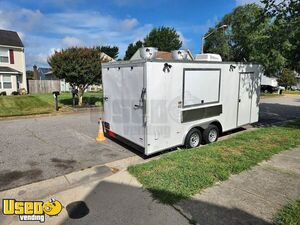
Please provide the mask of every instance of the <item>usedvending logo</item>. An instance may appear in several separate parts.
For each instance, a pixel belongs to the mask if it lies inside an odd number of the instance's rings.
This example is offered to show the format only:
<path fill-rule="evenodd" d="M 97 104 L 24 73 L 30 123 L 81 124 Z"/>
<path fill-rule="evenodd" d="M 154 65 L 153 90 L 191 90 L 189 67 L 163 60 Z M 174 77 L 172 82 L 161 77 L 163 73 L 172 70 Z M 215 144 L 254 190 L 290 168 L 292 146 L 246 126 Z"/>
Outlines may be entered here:
<path fill-rule="evenodd" d="M 45 202 L 41 201 L 18 201 L 14 199 L 3 199 L 2 204 L 2 211 L 4 215 L 15 215 L 19 216 L 19 220 L 22 221 L 39 221 L 42 223 L 46 222 L 45 221 L 45 215 L 52 216 L 56 216 L 61 212 L 63 207 L 60 201 L 52 199 L 49 200 Z"/>

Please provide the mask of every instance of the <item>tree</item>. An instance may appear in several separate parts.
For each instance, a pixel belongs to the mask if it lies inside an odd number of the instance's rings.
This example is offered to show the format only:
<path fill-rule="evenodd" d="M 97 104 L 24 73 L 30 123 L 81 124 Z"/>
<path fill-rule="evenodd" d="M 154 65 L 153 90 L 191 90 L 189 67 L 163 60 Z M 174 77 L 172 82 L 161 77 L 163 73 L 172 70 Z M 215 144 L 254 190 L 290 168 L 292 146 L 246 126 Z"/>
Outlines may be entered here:
<path fill-rule="evenodd" d="M 230 42 L 230 36 L 225 34 L 223 29 L 211 28 L 210 27 L 206 35 L 210 33 L 212 34 L 205 40 L 204 47 L 204 52 L 208 52 L 217 54 L 221 55 L 224 60 L 230 61 L 234 61 L 232 50 L 229 44 Z"/>
<path fill-rule="evenodd" d="M 163 27 L 161 27 L 152 29 L 149 34 L 145 37 L 144 42 L 144 46 L 150 47 L 154 47 L 158 48 L 159 51 L 170 51 L 180 49 L 182 46 L 182 42 L 179 35 L 174 28 L 161 26 Z"/>
<path fill-rule="evenodd" d="M 48 62 L 52 69 L 52 72 L 60 79 L 66 79 L 64 80 L 69 83 L 73 88 L 78 87 L 79 106 L 83 105 L 82 104 L 82 98 L 86 89 L 89 85 L 95 84 L 99 84 L 101 81 L 101 70 L 100 51 L 96 48 L 87 48 L 71 47 L 73 48 L 64 49 L 61 51 L 54 54 L 48 58 Z"/>
<path fill-rule="evenodd" d="M 129 45 L 125 53 L 124 60 L 130 60 L 130 59 L 134 54 L 137 50 L 143 46 L 143 42 L 141 41 L 136 41 L 138 42 L 134 43 L 129 44 Z"/>
<path fill-rule="evenodd" d="M 215 52 L 221 55 L 224 60 L 236 61 L 257 62 L 264 66 L 266 75 L 275 75 L 285 67 L 287 63 L 286 59 L 281 48 L 278 48 L 279 43 L 281 42 L 280 37 L 276 32 L 277 26 L 273 25 L 271 16 L 264 13 L 264 9 L 255 4 L 250 4 L 236 7 L 232 12 L 224 16 L 222 20 L 212 30 L 224 24 L 228 25 L 228 29 L 224 32 L 219 30 L 209 37 L 207 39 L 205 43 L 205 51 L 210 52 Z"/>
<path fill-rule="evenodd" d="M 151 30 L 149 34 L 145 37 L 143 41 L 138 41 L 134 43 L 129 44 L 124 57 L 124 60 L 129 60 L 134 54 L 137 50 L 143 46 L 150 47 L 154 47 L 158 48 L 159 51 L 170 51 L 180 49 L 182 45 L 182 42 L 179 35 L 174 28 L 166 27 L 158 27 L 160 28 L 155 28 Z"/>
<path fill-rule="evenodd" d="M 300 70 L 300 26 L 299 28 L 300 20 L 300 4 L 299 0 L 261 0 L 265 5 L 264 9 L 266 14 L 273 18 L 273 26 L 276 26 L 276 33 L 274 32 L 271 37 L 277 37 L 278 41 L 277 44 L 277 48 L 281 50 L 283 56 L 286 58 L 287 64 L 286 66 L 290 68 L 299 72 Z"/>
<path fill-rule="evenodd" d="M 33 77 L 33 71 L 31 70 L 26 70 L 26 78 L 28 79 L 32 79 Z"/>
<path fill-rule="evenodd" d="M 266 13 L 267 13 L 273 16 L 278 16 L 281 18 L 289 18 L 287 19 L 295 18 L 299 18 L 299 10 L 300 4 L 298 0 L 261 0 L 261 1 L 265 6 L 264 8 Z"/>
<path fill-rule="evenodd" d="M 292 70 L 285 68 L 284 68 L 280 75 L 278 79 L 278 83 L 286 88 L 289 86 L 292 86 L 296 84 L 296 80 L 294 72 Z"/>
<path fill-rule="evenodd" d="M 112 46 L 109 45 L 105 46 L 98 46 L 97 49 L 101 52 L 105 53 L 106 54 L 114 59 L 117 59 L 119 52 L 119 48 L 116 46 Z"/>

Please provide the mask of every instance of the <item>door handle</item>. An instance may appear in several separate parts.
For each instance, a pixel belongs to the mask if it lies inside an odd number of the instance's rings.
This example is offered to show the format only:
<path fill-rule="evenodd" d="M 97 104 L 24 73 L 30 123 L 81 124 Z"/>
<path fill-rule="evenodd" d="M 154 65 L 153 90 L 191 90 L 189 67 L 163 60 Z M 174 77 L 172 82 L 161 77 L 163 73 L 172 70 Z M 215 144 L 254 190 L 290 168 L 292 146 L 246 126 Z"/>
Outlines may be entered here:
<path fill-rule="evenodd" d="M 104 101 L 107 101 L 109 99 L 107 98 L 109 97 L 105 96 L 103 97 Z"/>
<path fill-rule="evenodd" d="M 142 108 L 142 106 L 138 105 L 135 104 L 133 108 L 136 110 L 140 108 Z"/>
<path fill-rule="evenodd" d="M 143 88 L 141 92 L 141 95 L 139 100 L 139 104 L 137 105 L 136 103 L 134 106 L 135 111 L 136 109 L 143 108 L 144 104 L 144 97 L 146 93 L 146 88 Z"/>
<path fill-rule="evenodd" d="M 241 99 L 238 99 L 239 104 L 241 101 Z"/>

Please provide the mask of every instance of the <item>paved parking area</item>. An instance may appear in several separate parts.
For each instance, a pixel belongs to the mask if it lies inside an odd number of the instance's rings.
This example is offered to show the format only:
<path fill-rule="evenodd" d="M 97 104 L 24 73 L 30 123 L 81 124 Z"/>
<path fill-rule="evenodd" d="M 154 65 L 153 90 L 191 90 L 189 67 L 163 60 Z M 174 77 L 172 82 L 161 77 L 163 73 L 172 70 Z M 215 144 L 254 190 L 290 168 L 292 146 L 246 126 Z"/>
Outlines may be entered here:
<path fill-rule="evenodd" d="M 86 113 L 68 114 L 56 116 L 25 119 L 17 119 L 4 121 L 0 121 L 0 190 L 10 189 L 10 188 L 54 177 L 116 160 L 133 156 L 135 153 L 109 140 L 99 143 L 95 141 L 98 129 L 97 121 L 99 116 L 99 112 L 88 112 Z M 300 118 L 300 96 L 288 96 L 290 97 L 267 98 L 261 100 L 260 109 L 260 118 L 259 125 L 266 125 L 291 119 Z"/>
<path fill-rule="evenodd" d="M 7 189 L 25 184 L 65 174 L 90 167 L 96 165 L 102 164 L 135 155 L 131 151 L 109 140 L 99 143 L 95 141 L 98 130 L 98 126 L 97 122 L 99 117 L 99 112 L 87 112 L 74 114 L 35 118 L 0 121 L 0 190 Z"/>

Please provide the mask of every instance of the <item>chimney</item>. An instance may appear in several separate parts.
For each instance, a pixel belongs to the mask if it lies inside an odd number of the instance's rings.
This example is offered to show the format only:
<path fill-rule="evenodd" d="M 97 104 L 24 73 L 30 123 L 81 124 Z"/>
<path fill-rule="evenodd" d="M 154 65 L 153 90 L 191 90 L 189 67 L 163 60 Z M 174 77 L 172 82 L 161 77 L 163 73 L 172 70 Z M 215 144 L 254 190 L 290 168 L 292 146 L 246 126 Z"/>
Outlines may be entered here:
<path fill-rule="evenodd" d="M 33 80 L 38 80 L 39 78 L 38 69 L 37 71 L 37 67 L 35 64 L 33 67 Z"/>

